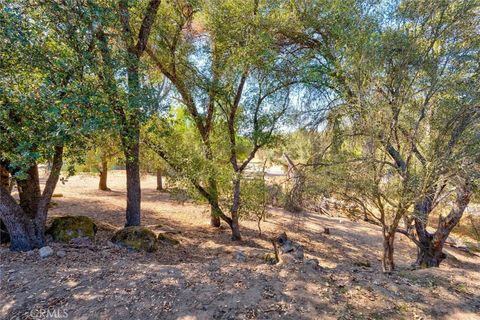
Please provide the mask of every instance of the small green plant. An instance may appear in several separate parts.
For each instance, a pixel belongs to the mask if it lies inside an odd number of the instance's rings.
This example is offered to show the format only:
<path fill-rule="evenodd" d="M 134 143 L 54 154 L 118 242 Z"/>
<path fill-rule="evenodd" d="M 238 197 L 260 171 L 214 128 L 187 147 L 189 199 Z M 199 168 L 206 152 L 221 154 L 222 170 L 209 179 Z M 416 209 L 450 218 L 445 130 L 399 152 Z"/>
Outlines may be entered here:
<path fill-rule="evenodd" d="M 246 178 L 243 182 L 241 197 L 240 216 L 244 218 L 253 220 L 257 221 L 257 225 L 260 236 L 262 234 L 261 225 L 262 220 L 264 221 L 269 215 L 267 206 L 268 202 L 269 189 L 266 183 L 263 175 L 251 178 L 247 179 Z"/>

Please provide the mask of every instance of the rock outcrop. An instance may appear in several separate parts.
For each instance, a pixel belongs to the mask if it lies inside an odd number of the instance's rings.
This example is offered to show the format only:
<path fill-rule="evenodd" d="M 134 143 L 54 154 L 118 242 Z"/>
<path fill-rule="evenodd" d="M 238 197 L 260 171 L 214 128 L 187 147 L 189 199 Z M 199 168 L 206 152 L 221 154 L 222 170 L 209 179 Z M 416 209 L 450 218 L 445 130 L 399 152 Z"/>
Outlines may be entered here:
<path fill-rule="evenodd" d="M 51 226 L 48 230 L 47 233 L 51 235 L 54 241 L 67 242 L 67 243 L 76 238 L 87 237 L 94 242 L 97 230 L 97 226 L 91 218 L 84 216 L 66 216 L 62 217 L 54 217 Z"/>
<path fill-rule="evenodd" d="M 114 244 L 131 249 L 139 251 L 153 252 L 158 249 L 157 238 L 154 232 L 145 227 L 137 226 L 130 226 L 120 230 L 115 233 L 111 240 Z"/>

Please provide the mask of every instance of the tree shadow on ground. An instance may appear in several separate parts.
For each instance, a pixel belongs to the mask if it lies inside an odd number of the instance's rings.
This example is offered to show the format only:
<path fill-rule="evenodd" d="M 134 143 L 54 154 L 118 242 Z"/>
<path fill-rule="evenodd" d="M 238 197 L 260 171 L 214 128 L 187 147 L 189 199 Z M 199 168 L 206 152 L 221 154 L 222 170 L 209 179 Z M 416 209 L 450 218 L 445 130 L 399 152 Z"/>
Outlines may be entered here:
<path fill-rule="evenodd" d="M 93 248 L 77 248 L 66 244 L 50 243 L 55 251 L 66 250 L 66 258 L 53 257 L 41 260 L 36 253 L 10 253 L 3 249 L 1 255 L 1 279 L 2 308 L 0 314 L 3 318 L 28 317 L 36 304 L 40 308 L 63 308 L 71 318 L 98 319 L 176 319 L 183 316 L 190 316 L 194 319 L 236 319 L 249 318 L 316 319 L 321 318 L 360 319 L 383 318 L 393 319 L 425 315 L 441 319 L 474 314 L 480 310 L 478 262 L 452 249 L 458 261 L 449 258 L 441 269 L 410 270 L 407 264 L 415 254 L 414 247 L 407 241 L 397 238 L 396 259 L 400 270 L 391 275 L 382 274 L 378 259 L 381 247 L 381 234 L 377 227 L 361 222 L 354 222 L 307 213 L 299 223 L 283 210 L 272 210 L 273 216 L 263 225 L 264 235 L 259 238 L 255 222 L 242 221 L 243 242 L 231 242 L 229 228 L 214 229 L 208 225 L 209 218 L 206 206 L 187 203 L 182 204 L 169 199 L 167 194 L 146 188 L 143 192 L 143 224 L 167 227 L 182 232 L 173 236 L 182 242 L 177 246 L 162 244 L 156 253 L 133 252 L 123 248 L 109 247 L 107 242 L 115 230 L 101 230 Z M 124 205 L 112 200 L 125 192 L 102 193 L 92 190 L 75 196 L 70 194 L 55 199 L 59 204 L 51 211 L 50 215 L 86 215 L 120 229 L 124 221 Z M 300 265 L 266 265 L 261 256 L 272 249 L 269 238 L 283 231 L 291 238 L 305 246 L 307 258 L 318 258 L 321 267 L 318 271 Z M 235 261 L 235 253 L 239 250 L 246 252 L 248 258 L 246 262 Z M 323 227 L 330 227 L 331 235 L 323 234 Z M 464 270 L 456 269 L 461 264 Z"/>

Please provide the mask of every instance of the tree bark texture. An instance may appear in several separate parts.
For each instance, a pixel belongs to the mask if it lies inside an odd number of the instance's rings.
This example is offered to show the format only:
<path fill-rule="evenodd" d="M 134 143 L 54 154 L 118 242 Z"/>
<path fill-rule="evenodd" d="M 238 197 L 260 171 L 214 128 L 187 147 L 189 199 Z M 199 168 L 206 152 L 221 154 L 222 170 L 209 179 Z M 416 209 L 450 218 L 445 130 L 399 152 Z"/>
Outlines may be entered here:
<path fill-rule="evenodd" d="M 56 146 L 51 171 L 45 184 L 45 188 L 39 197 L 32 197 L 28 192 L 32 191 L 37 192 L 36 187 L 27 186 L 23 191 L 26 195 L 30 195 L 29 200 L 35 201 L 35 203 L 24 207 L 18 204 L 11 195 L 10 192 L 0 185 L 0 218 L 4 223 L 9 234 L 10 238 L 10 249 L 16 251 L 27 251 L 41 247 L 45 244 L 45 225 L 48 212 L 48 205 L 58 182 L 63 162 L 63 146 Z M 28 169 L 31 171 L 28 180 L 33 180 L 32 182 L 35 186 L 39 186 L 38 170 Z M 36 207 L 36 212 L 32 213 L 30 209 Z"/>
<path fill-rule="evenodd" d="M 159 168 L 156 172 L 156 176 L 157 184 L 156 190 L 161 191 L 165 190 L 163 189 L 162 172 Z"/>
<path fill-rule="evenodd" d="M 383 272 L 387 273 L 391 273 L 395 269 L 394 260 L 394 244 L 395 232 L 392 233 L 387 230 L 384 230 L 383 245 L 382 266 Z"/>
<path fill-rule="evenodd" d="M 236 178 L 233 183 L 233 200 L 231 210 L 231 215 L 232 221 L 230 227 L 231 227 L 232 235 L 231 239 L 234 241 L 238 241 L 241 240 L 241 236 L 239 222 L 239 213 L 241 197 L 240 190 L 241 192 L 240 185 L 240 179 Z"/>
<path fill-rule="evenodd" d="M 417 250 L 417 257 L 416 264 L 422 268 L 439 267 L 440 263 L 447 257 L 443 250 L 444 244 L 450 233 L 459 222 L 465 210 L 469 203 L 472 193 L 472 186 L 470 181 L 466 179 L 460 179 L 457 185 L 456 198 L 452 208 L 447 216 L 440 216 L 436 230 L 433 234 L 426 231 L 429 213 L 431 212 L 433 197 L 427 195 L 425 198 L 415 204 L 415 226 L 418 239 Z"/>
<path fill-rule="evenodd" d="M 41 192 L 40 188 L 38 168 L 37 164 L 33 164 L 27 171 L 27 175 L 26 179 L 16 179 L 19 195 L 20 201 L 20 205 L 25 213 L 33 220 L 38 210 L 38 204 L 40 200 L 41 196 Z"/>
<path fill-rule="evenodd" d="M 99 190 L 106 191 L 111 191 L 111 189 L 107 187 L 108 168 L 108 162 L 106 159 L 102 159 L 101 164 L 100 176 L 99 185 Z"/>

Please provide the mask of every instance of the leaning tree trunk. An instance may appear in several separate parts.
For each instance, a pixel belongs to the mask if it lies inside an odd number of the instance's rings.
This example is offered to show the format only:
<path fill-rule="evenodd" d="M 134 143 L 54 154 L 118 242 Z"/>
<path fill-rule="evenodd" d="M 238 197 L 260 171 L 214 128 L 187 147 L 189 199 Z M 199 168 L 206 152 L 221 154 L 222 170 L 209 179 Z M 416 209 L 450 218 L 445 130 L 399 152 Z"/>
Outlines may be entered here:
<path fill-rule="evenodd" d="M 108 168 L 108 162 L 104 157 L 101 162 L 100 178 L 99 183 L 99 190 L 106 191 L 111 191 L 111 189 L 107 187 Z"/>
<path fill-rule="evenodd" d="M 156 190 L 161 191 L 165 190 L 163 188 L 162 174 L 162 170 L 158 169 L 157 168 L 156 175 L 157 185 Z"/>
<path fill-rule="evenodd" d="M 383 247 L 382 266 L 383 272 L 387 273 L 391 273 L 395 269 L 394 260 L 394 244 L 395 232 L 390 232 L 386 229 L 384 227 L 383 234 Z"/>
<path fill-rule="evenodd" d="M 25 214 L 28 219 L 33 221 L 35 219 L 38 209 L 41 196 L 38 168 L 37 164 L 35 163 L 26 171 L 27 175 L 25 179 L 16 179 L 20 201 L 20 204 L 22 215 Z M 0 222 L 0 231 L 1 237 L 0 242 L 4 243 L 13 240 L 13 234 L 11 237 L 8 231 L 9 229 L 6 223 Z M 11 185 L 9 181 L 2 181 L 3 192 L 11 193 Z M 20 212 L 10 204 L 8 210 L 14 210 Z M 17 233 L 23 228 L 15 227 Z M 18 248 L 24 248 L 24 245 L 19 245 Z M 23 239 L 27 237 L 21 236 L 19 237 Z M 17 224 L 24 219 L 17 221 Z"/>
<path fill-rule="evenodd" d="M 35 226 L 33 222 L 23 210 L 19 204 L 17 204 L 15 200 L 6 189 L 0 186 L 0 215 L 8 231 L 10 239 L 10 249 L 14 251 L 28 251 L 40 246 L 41 245 L 36 238 Z"/>
<path fill-rule="evenodd" d="M 445 242 L 453 228 L 457 225 L 469 203 L 472 192 L 472 186 L 470 181 L 466 180 L 462 180 L 457 186 L 455 203 L 449 213 L 446 217 L 440 216 L 437 229 L 432 235 L 426 229 L 427 224 L 425 220 L 415 220 L 416 229 L 420 244 L 418 247 L 416 264 L 424 268 L 435 267 L 439 267 L 440 263 L 447 257 L 443 252 L 443 249 Z"/>

